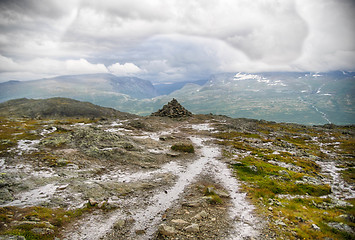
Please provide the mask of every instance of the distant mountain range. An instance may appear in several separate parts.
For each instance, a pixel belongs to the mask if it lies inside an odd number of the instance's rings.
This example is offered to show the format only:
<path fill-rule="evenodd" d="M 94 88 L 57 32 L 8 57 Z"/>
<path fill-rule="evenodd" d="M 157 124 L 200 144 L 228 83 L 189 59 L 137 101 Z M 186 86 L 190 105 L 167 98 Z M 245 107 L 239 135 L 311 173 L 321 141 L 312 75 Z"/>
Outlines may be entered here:
<path fill-rule="evenodd" d="M 124 94 L 137 99 L 157 97 L 158 93 L 150 81 L 149 81 L 134 77 L 118 77 L 112 74 L 86 74 L 84 75 L 76 75 L 60 76 L 52 78 L 28 81 L 11 81 L 0 84 L 0 101 L 3 101 L 15 98 L 23 97 L 32 98 L 46 98 L 59 96 L 91 101 L 95 102 L 99 98 L 105 98 L 112 97 L 118 94 Z"/>
<path fill-rule="evenodd" d="M 146 80 L 130 77 L 118 77 L 111 74 L 96 74 L 69 76 L 62 76 L 54 78 L 21 82 L 15 81 L 0 83 L 0 102 L 17 98 L 37 98 L 66 97 L 84 101 L 88 101 L 102 106 L 115 108 L 121 111 L 142 115 L 147 115 L 156 111 L 174 97 L 193 113 L 210 113 L 227 115 L 233 117 L 240 117 L 262 119 L 280 122 L 292 122 L 306 124 L 325 124 L 329 123 L 342 124 L 355 124 L 355 72 L 349 72 L 335 71 L 323 73 L 279 72 L 250 74 L 246 73 L 223 73 L 211 76 L 209 80 L 191 81 L 169 84 L 153 84 Z"/>
<path fill-rule="evenodd" d="M 0 103 L 0 117 L 19 117 L 42 118 L 48 118 L 75 117 L 80 117 L 93 118 L 108 117 L 129 118 L 137 116 L 135 115 L 121 112 L 115 109 L 98 106 L 88 102 L 83 102 L 67 98 L 61 98 L 57 98 L 41 99 L 28 99 L 24 98 L 12 100 L 7 101 L 3 103 Z"/>

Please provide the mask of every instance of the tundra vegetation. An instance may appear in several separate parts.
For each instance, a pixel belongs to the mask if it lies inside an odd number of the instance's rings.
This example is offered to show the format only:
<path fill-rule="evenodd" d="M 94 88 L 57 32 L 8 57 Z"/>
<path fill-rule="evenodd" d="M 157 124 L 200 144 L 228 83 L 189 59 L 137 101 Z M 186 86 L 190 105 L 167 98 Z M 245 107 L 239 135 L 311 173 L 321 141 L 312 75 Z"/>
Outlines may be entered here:
<path fill-rule="evenodd" d="M 9 116 L 0 118 L 0 235 L 19 235 L 27 239 L 51 239 L 68 237 L 67 231 L 74 231 L 72 224 L 85 222 L 91 216 L 110 216 L 117 211 L 125 211 L 125 206 L 133 205 L 130 199 L 137 199 L 137 204 L 142 205 L 157 192 L 163 188 L 167 195 L 177 178 L 171 171 L 180 171 L 173 166 L 164 173 L 163 164 L 188 164 L 199 156 L 201 147 L 190 141 L 190 136 L 202 136 L 217 146 L 221 153 L 220 160 L 226 163 L 243 188 L 238 190 L 247 193 L 247 199 L 256 207 L 255 214 L 265 220 L 262 234 L 267 239 L 354 239 L 355 219 L 354 178 L 354 159 L 355 153 L 354 126 L 337 126 L 333 125 L 309 126 L 244 119 L 232 119 L 224 116 L 208 115 L 197 115 L 187 118 L 174 119 L 154 116 L 142 117 L 121 115 L 121 118 L 99 117 L 29 117 Z M 186 203 L 178 201 L 177 206 L 167 208 L 162 221 L 176 225 L 170 236 L 158 231 L 154 236 L 158 239 L 172 239 L 176 236 L 186 239 L 190 237 L 208 239 L 219 238 L 229 231 L 231 219 L 227 217 L 227 210 L 232 204 L 225 188 L 217 180 L 204 180 L 203 172 L 199 179 L 181 193 L 185 200 L 192 198 L 203 202 L 195 213 L 193 201 Z M 117 220 L 113 229 L 120 236 L 129 236 L 134 221 L 128 218 Z M 30 202 L 25 197 L 27 193 L 47 186 L 54 188 L 55 192 L 38 190 L 38 201 Z M 178 224 L 191 220 L 195 223 L 179 228 Z M 181 132 L 175 133 L 171 129 L 182 128 Z M 145 234 L 142 229 L 133 234 Z M 188 127 L 199 124 L 200 129 Z M 175 154 L 176 150 L 187 154 Z M 220 229 L 217 233 L 213 228 Z"/>

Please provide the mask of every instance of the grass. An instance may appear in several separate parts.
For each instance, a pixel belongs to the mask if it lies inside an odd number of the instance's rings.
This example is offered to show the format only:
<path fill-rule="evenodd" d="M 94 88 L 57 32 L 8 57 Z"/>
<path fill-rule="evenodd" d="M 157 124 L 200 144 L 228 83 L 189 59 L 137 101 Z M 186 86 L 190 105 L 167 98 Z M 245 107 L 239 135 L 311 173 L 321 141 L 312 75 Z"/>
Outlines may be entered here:
<path fill-rule="evenodd" d="M 242 186 L 262 216 L 269 219 L 269 228 L 281 239 L 355 239 L 350 234 L 330 227 L 326 223 L 333 222 L 343 223 L 355 228 L 355 223 L 339 217 L 345 214 L 355 215 L 355 207 L 336 206 L 327 195 L 331 193 L 331 189 L 329 185 L 322 184 L 318 185 L 307 184 L 303 182 L 296 184 L 296 180 L 301 182 L 304 176 L 319 178 L 321 169 L 315 161 L 315 157 L 307 157 L 311 155 L 323 158 L 329 157 L 320 151 L 320 147 L 310 139 L 315 136 L 323 143 L 334 142 L 340 142 L 339 148 L 334 148 L 334 144 L 322 145 L 328 150 L 342 154 L 337 161 L 348 161 L 348 155 L 354 154 L 354 141 L 352 137 L 341 133 L 336 129 L 330 133 L 326 133 L 321 130 L 295 125 L 267 123 L 260 126 L 263 134 L 258 136 L 241 132 L 219 133 L 214 136 L 220 139 L 216 142 L 225 147 L 222 155 L 227 158 L 233 158 L 236 162 L 232 166 L 238 177 L 243 182 Z M 276 154 L 269 148 L 259 148 L 248 139 L 257 139 L 263 143 L 272 141 L 272 146 L 277 146 L 286 149 L 290 147 L 304 152 L 306 156 L 299 156 L 280 151 Z M 354 183 L 355 173 L 353 166 L 353 158 L 350 164 L 344 164 L 348 166 L 341 171 L 343 178 L 350 183 Z M 269 163 L 270 160 L 295 166 L 289 169 Z M 277 138 L 273 140 L 266 139 L 270 133 L 277 133 Z M 235 158 L 235 152 L 249 153 L 249 155 Z M 313 228 L 312 224 L 318 225 L 320 231 Z M 286 226 L 278 225 L 280 219 Z M 351 204 L 355 205 L 355 200 L 349 200 Z"/>
<path fill-rule="evenodd" d="M 240 163 L 232 165 L 238 174 L 239 179 L 248 183 L 252 183 L 255 188 L 259 193 L 257 197 L 273 197 L 277 194 L 282 194 L 303 195 L 307 194 L 313 196 L 321 196 L 326 195 L 330 193 L 330 187 L 327 185 L 316 186 L 309 184 L 295 184 L 294 181 L 299 179 L 306 174 L 295 173 L 286 169 L 266 162 L 257 158 L 250 156 L 239 160 Z M 286 176 L 280 173 L 281 170 L 285 171 L 289 174 Z M 257 171 L 252 170 L 251 166 L 256 167 Z"/>
<path fill-rule="evenodd" d="M 54 208 L 56 209 L 41 207 L 29 207 L 25 208 L 11 207 L 4 207 L 0 208 L 0 235 L 7 235 L 5 234 L 24 236 L 28 240 L 53 240 L 58 233 L 60 228 L 68 224 L 81 216 L 85 213 L 91 212 L 94 208 L 88 204 L 83 208 L 71 210 L 66 210 L 62 208 Z M 34 228 L 49 228 L 53 230 L 52 234 L 39 235 L 30 230 Z M 30 221 L 30 222 L 22 224 L 16 225 L 8 224 L 14 221 Z M 31 219 L 37 219 L 37 221 L 31 221 L 34 222 L 30 224 Z M 52 226 L 48 226 L 50 222 Z"/>

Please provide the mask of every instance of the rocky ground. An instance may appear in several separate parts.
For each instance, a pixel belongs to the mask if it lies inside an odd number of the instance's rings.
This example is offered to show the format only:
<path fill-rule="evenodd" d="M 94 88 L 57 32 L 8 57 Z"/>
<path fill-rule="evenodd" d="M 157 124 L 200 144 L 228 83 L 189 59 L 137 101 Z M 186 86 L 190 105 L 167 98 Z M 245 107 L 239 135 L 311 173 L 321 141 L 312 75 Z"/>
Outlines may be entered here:
<path fill-rule="evenodd" d="M 0 177 L 0 239 L 305 239 L 352 239 L 354 235 L 354 128 L 329 125 L 320 127 L 308 127 L 291 124 L 278 124 L 269 122 L 243 119 L 231 119 L 223 116 L 201 115 L 174 119 L 154 116 L 107 119 L 46 119 L 39 120 L 2 118 L 0 125 L 1 134 Z"/>

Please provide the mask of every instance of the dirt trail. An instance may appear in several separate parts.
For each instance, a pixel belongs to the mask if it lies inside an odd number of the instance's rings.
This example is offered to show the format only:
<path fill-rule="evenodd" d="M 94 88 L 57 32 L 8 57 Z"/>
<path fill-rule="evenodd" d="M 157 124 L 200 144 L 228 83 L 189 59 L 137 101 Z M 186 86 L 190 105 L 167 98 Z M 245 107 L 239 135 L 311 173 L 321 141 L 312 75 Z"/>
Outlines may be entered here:
<path fill-rule="evenodd" d="M 187 136 L 192 142 L 197 150 L 197 156 L 195 160 L 186 164 L 178 161 L 172 161 L 164 165 L 158 170 L 129 173 L 120 172 L 117 181 L 131 182 L 138 181 L 145 179 L 151 179 L 152 181 L 163 173 L 169 173 L 174 175 L 176 180 L 169 186 L 154 190 L 152 195 L 148 197 L 137 196 L 136 198 L 121 202 L 121 209 L 117 211 L 112 212 L 106 216 L 94 215 L 80 221 L 83 224 L 77 223 L 76 227 L 66 231 L 66 239 L 86 239 L 88 240 L 120 238 L 131 239 L 152 239 L 156 238 L 159 225 L 163 222 L 164 214 L 170 209 L 182 201 L 185 192 L 188 187 L 195 182 L 197 178 L 201 181 L 201 174 L 215 180 L 219 184 L 227 191 L 230 197 L 228 211 L 229 217 L 233 228 L 228 230 L 229 234 L 229 239 L 246 239 L 257 236 L 262 225 L 260 220 L 253 215 L 253 206 L 249 204 L 246 198 L 246 194 L 240 191 L 239 184 L 225 163 L 220 161 L 221 156 L 220 149 L 215 145 L 211 144 L 211 138 L 201 136 L 199 131 L 209 131 L 214 130 L 210 125 L 206 124 L 197 124 L 189 126 L 194 130 L 193 135 Z M 158 141 L 159 132 L 146 136 L 152 138 L 153 140 Z M 139 138 L 146 138 L 142 134 Z M 119 221 L 120 226 L 116 227 Z"/>
<path fill-rule="evenodd" d="M 75 208 L 86 205 L 88 199 L 95 195 L 97 200 L 114 207 L 105 209 L 94 208 L 92 212 L 86 213 L 78 219 L 60 230 L 60 239 L 70 240 L 147 239 L 174 239 L 175 235 L 169 236 L 162 234 L 159 228 L 161 224 L 169 224 L 175 227 L 175 234 L 180 239 L 248 239 L 259 236 L 263 223 L 253 214 L 254 206 L 249 203 L 244 192 L 240 188 L 240 184 L 223 160 L 220 147 L 214 144 L 210 133 L 216 131 L 209 121 L 197 124 L 193 124 L 186 122 L 174 122 L 161 127 L 161 131 L 131 130 L 121 127 L 128 122 L 116 122 L 105 125 L 79 124 L 71 126 L 76 130 L 94 127 L 102 131 L 124 136 L 137 150 L 137 155 L 143 164 L 138 167 L 130 160 L 126 165 L 101 161 L 97 162 L 89 161 L 84 157 L 82 162 L 76 160 L 82 157 L 75 155 L 79 151 L 71 149 L 63 150 L 63 158 L 75 159 L 65 167 L 52 169 L 44 167 L 38 171 L 34 171 L 34 167 L 29 165 L 23 177 L 33 182 L 27 189 L 16 194 L 15 199 L 1 206 L 37 206 L 41 205 L 58 206 L 58 203 L 70 208 Z M 213 185 L 216 191 L 225 192 L 222 203 L 216 204 L 211 204 L 204 194 L 203 189 Z M 171 152 L 170 146 L 181 141 L 193 143 L 195 150 L 195 154 L 190 154 Z M 38 151 L 39 141 L 19 141 L 18 153 Z M 200 229 L 196 231 L 185 230 L 188 224 L 199 225 Z M 177 217 L 187 225 L 181 226 L 173 225 Z M 209 213 L 201 218 L 197 218 L 191 215 L 199 214 L 202 210 Z M 18 169 L 18 164 L 13 167 L 9 166 L 5 169 L 9 173 L 14 169 Z M 99 151 L 112 151 L 112 147 L 103 146 Z M 1 169 L 5 163 L 5 159 L 0 159 Z M 154 160 L 144 163 L 149 157 Z M 191 205 L 186 208 L 185 202 Z"/>

